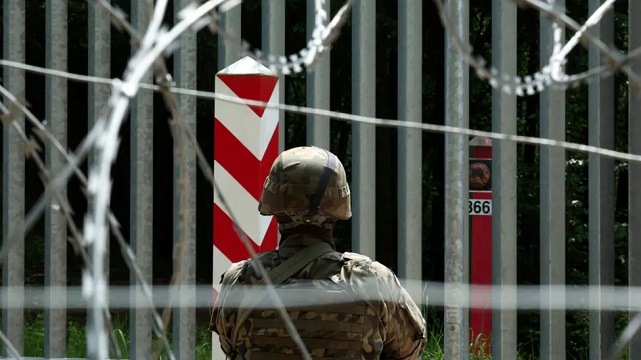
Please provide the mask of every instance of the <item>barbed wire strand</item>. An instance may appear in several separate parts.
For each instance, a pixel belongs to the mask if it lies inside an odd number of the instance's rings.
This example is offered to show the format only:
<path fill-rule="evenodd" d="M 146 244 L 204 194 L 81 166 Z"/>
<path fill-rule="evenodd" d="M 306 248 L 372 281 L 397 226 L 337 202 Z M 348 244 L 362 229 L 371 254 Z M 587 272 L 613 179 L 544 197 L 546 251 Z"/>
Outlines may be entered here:
<path fill-rule="evenodd" d="M 12 358 L 19 359 L 23 359 L 23 358 L 15 348 L 13 345 L 3 332 L 0 329 L 0 339 L 4 345 L 5 346 L 7 347 L 7 352 Z"/>
<path fill-rule="evenodd" d="M 186 124 L 180 115 L 175 96 L 170 91 L 169 87 L 166 86 L 168 77 L 164 63 L 160 69 L 160 73 L 156 78 L 165 80 L 160 88 L 165 98 L 165 103 L 170 110 L 174 119 L 175 124 L 182 125 L 183 130 L 187 130 L 189 137 L 195 144 L 200 157 L 199 164 L 203 165 L 204 156 L 197 143 L 194 136 L 190 131 Z M 292 336 L 298 344 L 305 357 L 309 357 L 302 341 L 288 315 L 284 306 L 279 312 L 286 324 Z M 168 315 L 170 312 L 170 308 L 167 308 L 164 313 L 165 329 L 168 322 Z M 179 254 L 182 254 L 182 250 L 184 247 L 184 241 L 181 241 L 178 248 Z M 236 231 L 242 239 L 244 233 L 236 226 Z M 253 249 L 248 240 L 245 245 L 251 253 Z M 181 11 L 181 17 L 184 18 L 188 15 L 185 14 L 186 10 Z M 266 271 L 263 269 L 264 278 L 268 278 Z M 172 276 L 178 279 L 179 271 Z M 179 265 L 183 256 L 178 255 Z M 184 182 L 181 189 L 186 189 Z M 212 186 L 216 187 L 215 181 Z M 181 269 L 180 265 L 176 268 Z M 186 181 L 184 177 L 182 182 Z M 280 299 L 274 299 L 278 302 Z M 157 351 L 155 357 L 159 354 Z"/>
<path fill-rule="evenodd" d="M 564 62 L 569 54 L 576 46 L 587 30 L 596 25 L 601 21 L 606 12 L 613 9 L 613 5 L 616 0 L 607 0 L 596 9 L 588 18 L 585 22 L 564 45 L 563 48 L 553 57 L 560 62 Z M 559 78 L 553 80 L 560 80 L 560 76 Z M 553 22 L 558 25 L 557 21 Z M 556 74 L 552 73 L 553 77 Z"/>
<path fill-rule="evenodd" d="M 340 121 L 361 123 L 393 128 L 407 128 L 439 133 L 446 133 L 461 134 L 474 137 L 487 137 L 498 140 L 507 140 L 529 145 L 550 146 L 583 153 L 591 153 L 609 157 L 620 160 L 635 161 L 641 161 L 641 156 L 593 146 L 570 142 L 527 136 L 509 134 L 443 125 L 400 121 L 396 119 L 389 119 L 357 115 L 335 111 L 301 106 L 271 103 L 247 99 L 206 91 L 172 87 L 172 93 L 193 96 L 203 99 L 220 100 L 232 103 L 280 110 L 291 113 L 305 115 L 317 115 L 323 117 L 327 117 Z M 65 77 L 69 79 L 84 82 L 95 82 L 103 84 L 112 84 L 119 80 L 92 77 L 64 72 L 50 72 L 38 67 L 19 65 L 6 60 L 0 60 L 0 66 L 12 66 L 41 74 Z M 160 86 L 142 83 L 139 88 L 149 90 L 160 91 Z M 634 55 L 641 56 L 641 47 Z"/>
<path fill-rule="evenodd" d="M 0 330 L 0 340 L 7 349 L 7 353 L 14 358 L 18 359 L 22 359 L 22 357 L 9 339 L 7 338 L 2 330 Z M 2 114 L 0 118 L 5 128 L 12 123 L 17 123 L 12 120 L 16 117 L 12 114 L 10 110 L 0 101 L 0 111 Z"/>
<path fill-rule="evenodd" d="M 89 190 L 96 198 L 92 211 L 93 217 L 86 217 L 86 229 L 95 232 L 94 247 L 94 262 L 101 262 L 100 254 L 104 251 L 104 222 L 104 212 L 108 206 L 110 189 L 109 184 L 110 167 L 114 160 L 117 147 L 118 133 L 128 107 L 129 99 L 135 95 L 142 77 L 160 55 L 170 50 L 169 45 L 173 44 L 178 36 L 189 29 L 194 22 L 214 9 L 210 6 L 216 2 L 211 1 L 203 4 L 189 13 L 183 12 L 184 18 L 164 34 L 160 34 L 154 43 L 148 47 L 143 43 L 140 49 L 129 62 L 122 83 L 115 87 L 110 100 L 111 111 L 107 118 L 100 119 L 107 122 L 106 132 L 96 146 L 99 150 L 97 158 L 97 164 L 90 173 L 89 182 L 90 186 Z M 96 297 L 106 290 L 99 275 L 90 280 L 96 282 L 88 296 L 93 297 L 95 312 L 107 302 Z M 104 337 L 102 325 L 94 316 L 95 323 L 92 335 L 98 338 L 98 343 L 95 349 L 95 356 L 100 357 L 104 350 Z M 310 358 L 303 344 L 301 350 L 305 358 Z M 296 339 L 296 334 L 292 332 L 292 337 Z"/>
<path fill-rule="evenodd" d="M 562 65 L 567 61 L 566 57 L 584 35 L 589 27 L 597 25 L 604 15 L 606 11 L 611 9 L 615 0 L 607 0 L 594 12 L 582 26 L 577 29 L 573 37 L 561 48 L 562 39 L 561 32 L 556 20 L 565 17 L 556 15 L 553 21 L 554 37 L 553 51 L 548 64 L 541 70 L 542 76 L 534 76 L 543 81 L 537 86 L 537 90 L 542 92 L 545 87 L 541 84 L 549 85 L 553 83 L 556 85 L 561 84 L 569 78 L 563 74 Z M 434 0 L 438 8 L 442 23 L 451 38 L 454 38 L 454 43 L 458 45 L 459 51 L 477 71 L 480 77 L 484 75 L 485 67 L 476 67 L 475 60 L 472 56 L 472 47 L 467 41 L 460 38 L 455 26 L 451 24 L 441 0 Z M 635 334 L 641 329 L 641 313 L 639 313 L 627 324 L 619 338 L 615 341 L 615 345 L 610 355 L 612 360 L 616 359 Z M 626 75 L 631 86 L 641 89 L 641 82 L 634 72 L 627 66 L 622 67 L 618 61 L 620 57 L 610 51 L 599 39 L 588 37 L 605 56 L 609 57 L 609 61 Z M 494 68 L 489 79 L 490 85 L 508 94 L 514 92 L 520 95 L 518 86 L 523 80 L 519 76 L 514 77 L 515 86 L 509 85 L 510 76 L 505 74 L 502 79 L 507 82 L 499 86 L 501 78 L 495 76 L 499 71 Z M 547 5 L 555 13 L 555 2 L 551 0 Z M 528 84 L 528 93 L 533 93 L 533 88 Z M 535 2 L 535 0 L 529 0 L 525 3 Z M 479 65 L 485 64 L 483 60 Z M 515 0 L 518 2 L 523 0 Z"/>
<path fill-rule="evenodd" d="M 119 223 L 114 214 L 110 211 L 109 216 L 110 228 L 121 249 L 125 262 L 134 273 L 136 278 L 140 281 L 152 312 L 156 327 L 154 331 L 158 333 L 159 316 L 155 308 L 149 285 L 145 280 L 135 258 L 133 251 L 124 238 L 120 230 Z M 0 85 L 0 93 L 9 99 L 13 106 L 24 115 L 36 127 L 33 131 L 42 142 L 49 141 L 60 154 L 70 163 L 71 157 L 57 140 L 39 120 L 22 104 L 10 93 Z M 54 189 L 53 193 L 58 197 L 59 206 L 66 218 L 70 231 L 73 235 L 70 239 L 75 254 L 79 256 L 86 269 L 92 274 L 93 268 L 86 252 L 83 247 L 83 236 L 73 220 L 71 205 L 66 200 L 59 197 L 59 189 Z M 118 341 L 115 336 L 111 315 L 107 308 L 104 314 L 106 323 L 109 331 L 112 349 L 117 356 L 121 357 Z M 17 123 L 13 122 L 25 144 L 27 149 L 36 149 L 37 145 L 34 140 L 28 140 L 26 134 Z M 41 159 L 36 156 L 35 161 L 41 173 L 47 176 L 46 183 L 43 179 L 43 184 L 47 184 L 50 176 Z M 87 178 L 77 166 L 75 170 L 76 177 L 79 181 L 81 186 L 87 188 Z M 171 348 L 166 338 L 162 342 L 166 351 L 171 354 Z M 37 152 L 31 151 L 30 156 L 37 155 Z"/>
<path fill-rule="evenodd" d="M 12 103 L 12 111 L 0 103 L 0 109 L 4 124 L 13 126 L 24 145 L 25 159 L 31 159 L 38 169 L 42 183 L 46 186 L 49 180 L 49 171 L 46 166 L 39 153 L 42 150 L 34 138 L 29 138 L 26 132 L 14 119 L 16 113 L 23 113 L 21 108 Z M 65 218 L 67 225 L 72 236 L 68 238 L 76 255 L 80 257 L 81 261 L 85 267 L 89 267 L 90 264 L 86 253 L 81 245 L 82 237 L 73 219 L 71 206 L 66 197 L 61 194 L 60 191 L 56 191 L 55 195 L 58 205 L 55 211 L 61 211 Z M 105 311 L 104 316 L 109 329 L 111 349 L 119 360 L 122 358 L 118 341 L 113 331 L 113 326 L 109 312 Z M 5 89 L 0 85 L 0 92 L 4 93 Z"/>
<path fill-rule="evenodd" d="M 557 49 L 557 51 L 558 51 L 558 50 Z"/>
<path fill-rule="evenodd" d="M 602 56 L 607 58 L 607 63 L 610 67 L 619 68 L 628 78 L 637 89 L 641 89 L 641 75 L 634 72 L 629 66 L 628 61 L 623 62 L 623 56 L 616 48 L 612 49 L 592 33 L 588 32 L 582 32 L 579 39 L 584 38 L 598 49 Z M 563 12 L 551 5 L 540 0 L 508 0 L 514 1 L 518 4 L 522 4 L 533 8 L 545 16 L 550 17 L 552 21 L 559 22 L 577 33 L 581 31 L 582 27 L 575 21 Z M 603 11 L 609 10 L 609 8 L 604 8 Z"/>
<path fill-rule="evenodd" d="M 619 359 L 619 356 L 624 352 L 626 347 L 637 333 L 641 330 L 641 313 L 637 313 L 629 322 L 622 332 L 618 339 L 616 340 L 609 357 L 612 360 Z"/>
<path fill-rule="evenodd" d="M 136 258 L 134 252 L 128 244 L 120 230 L 119 222 L 113 212 L 109 212 L 109 219 L 110 229 L 119 246 L 124 259 L 129 268 L 133 271 L 137 279 L 141 284 L 149 306 L 152 310 L 155 326 L 154 331 L 156 335 L 160 335 L 160 317 L 155 308 L 153 297 L 152 297 L 149 284 L 145 280 L 141 270 L 137 264 Z M 58 141 L 38 119 L 28 110 L 24 104 L 20 103 L 16 97 L 0 86 L 0 93 L 9 99 L 13 106 L 23 113 L 28 121 L 34 125 L 34 132 L 41 141 L 49 141 L 54 147 L 66 160 L 68 164 L 74 163 L 72 156 L 67 153 L 64 148 Z M 90 262 L 87 255 L 82 246 L 82 237 L 80 233 L 72 219 L 72 214 L 70 206 L 61 206 L 62 209 L 68 212 L 67 219 L 69 225 L 74 227 L 70 229 L 73 235 L 79 240 L 73 243 L 75 252 L 91 272 Z M 73 170 L 82 187 L 87 188 L 87 178 L 77 165 Z M 167 352 L 171 354 L 171 348 L 166 337 L 162 342 Z M 109 312 L 105 313 L 106 318 L 110 318 Z M 58 189 L 54 189 L 51 193 L 58 193 Z M 111 330 L 112 326 L 109 322 L 108 325 Z M 114 337 L 112 341 L 118 342 Z M 87 192 L 83 189 L 85 196 Z"/>
<path fill-rule="evenodd" d="M 448 36 L 452 39 L 456 48 L 475 71 L 478 77 L 487 81 L 494 88 L 509 94 L 513 93 L 518 96 L 531 95 L 544 90 L 546 86 L 551 86 L 564 89 L 577 86 L 590 81 L 595 77 L 604 73 L 606 68 L 618 68 L 626 75 L 635 87 L 641 90 L 641 77 L 632 71 L 629 66 L 622 66 L 621 59 L 623 55 L 612 50 L 599 39 L 589 32 L 582 33 L 582 37 L 595 46 L 608 60 L 602 72 L 593 72 L 589 70 L 585 72 L 573 75 L 565 75 L 559 80 L 552 79 L 551 72 L 551 62 L 546 65 L 539 71 L 534 74 L 522 77 L 503 73 L 495 67 L 487 68 L 485 59 L 480 56 L 474 56 L 472 46 L 468 41 L 461 38 L 448 16 L 442 0 L 433 0 L 439 12 L 439 16 Z M 521 5 L 533 7 L 546 17 L 552 18 L 554 22 L 559 22 L 575 31 L 580 31 L 581 26 L 572 19 L 549 4 L 536 0 L 509 0 Z"/>
<path fill-rule="evenodd" d="M 155 44 L 148 44 L 143 42 L 140 48 L 131 58 L 126 69 L 123 82 L 115 86 L 109 100 L 110 107 L 109 113 L 99 119 L 97 123 L 105 123 L 105 131 L 95 145 L 97 151 L 95 164 L 89 172 L 88 191 L 93 196 L 94 200 L 90 205 L 85 221 L 85 234 L 87 241 L 92 243 L 92 260 L 95 266 L 102 266 L 106 252 L 107 234 L 106 215 L 110 200 L 111 189 L 110 176 L 112 164 L 115 160 L 118 146 L 118 135 L 128 109 L 130 98 L 134 97 L 137 91 L 137 85 L 154 62 L 161 53 L 154 52 Z M 93 358 L 102 359 L 109 355 L 106 352 L 104 326 L 101 319 L 95 315 L 107 307 L 107 287 L 102 273 L 96 271 L 93 277 L 83 276 L 83 282 L 86 286 L 86 295 L 92 300 L 90 314 L 92 321 L 87 333 L 87 343 L 88 355 Z M 154 13 L 154 17 L 164 16 L 164 9 Z M 145 56 L 145 49 L 155 57 Z M 153 33 L 155 29 L 149 28 L 147 33 Z M 188 28 L 183 24 L 181 33 Z M 175 31 L 172 36 L 178 37 Z M 168 37 L 171 42 L 175 39 Z M 151 23 L 156 23 L 152 18 Z"/>
<path fill-rule="evenodd" d="M 267 67 L 275 74 L 289 75 L 292 73 L 298 73 L 303 71 L 303 66 L 313 72 L 313 64 L 319 60 L 327 51 L 338 37 L 342 29 L 350 18 L 347 16 L 353 5 L 354 0 L 347 0 L 337 12 L 329 23 L 327 27 L 319 27 L 320 22 L 319 16 L 326 20 L 326 15 L 322 16 L 317 13 L 315 21 L 316 28 L 312 31 L 312 35 L 306 47 L 295 54 L 277 57 L 270 54 L 264 55 L 261 50 L 250 51 L 251 46 L 243 39 L 235 36 L 227 31 L 216 22 L 211 22 L 209 25 L 211 29 L 224 39 L 225 43 L 234 47 L 240 56 L 248 56 Z M 322 9 L 324 0 L 315 0 L 315 9 L 326 13 Z"/>
<path fill-rule="evenodd" d="M 169 77 L 166 66 L 161 57 L 157 59 L 159 76 L 158 74 L 156 78 L 163 81 L 160 89 L 163 94 L 167 106 L 171 112 L 175 122 L 190 134 L 190 139 L 195 139 L 179 112 L 175 96 L 169 90 L 167 85 Z M 306 351 L 303 343 L 284 308 L 280 313 L 288 328 L 292 336 L 301 349 L 304 355 Z M 180 269 L 182 268 L 183 250 L 185 245 L 186 237 L 182 235 L 178 246 L 177 269 L 172 276 L 171 285 L 180 277 Z M 163 325 L 162 338 L 166 340 L 166 329 L 168 328 L 169 316 L 171 312 L 171 307 L 167 307 L 163 312 Z M 122 26 L 131 29 L 130 35 L 134 38 L 139 38 L 132 26 Z M 186 177 L 181 175 L 183 182 L 181 186 L 181 194 L 186 188 Z M 159 348 L 154 352 L 154 358 L 159 357 Z M 103 9 L 110 11 L 110 7 L 103 3 Z M 124 18 L 116 16 L 119 22 L 126 22 Z M 186 10 L 181 11 L 181 17 L 185 17 Z M 181 233 L 183 228 L 184 220 L 181 223 Z M 251 247 L 248 241 L 246 246 Z M 143 39 L 142 44 L 147 44 Z M 182 195 L 180 199 L 186 199 Z M 201 150 L 200 155 L 204 157 Z M 237 231 L 240 235 L 239 229 Z M 182 217 L 181 219 L 187 220 Z"/>
<path fill-rule="evenodd" d="M 122 17 L 116 16 L 114 17 L 116 18 L 120 18 Z M 132 254 L 131 253 L 130 250 L 128 253 Z M 130 29 L 132 28 L 130 27 L 129 27 Z M 127 26 L 122 26 L 125 27 Z"/>

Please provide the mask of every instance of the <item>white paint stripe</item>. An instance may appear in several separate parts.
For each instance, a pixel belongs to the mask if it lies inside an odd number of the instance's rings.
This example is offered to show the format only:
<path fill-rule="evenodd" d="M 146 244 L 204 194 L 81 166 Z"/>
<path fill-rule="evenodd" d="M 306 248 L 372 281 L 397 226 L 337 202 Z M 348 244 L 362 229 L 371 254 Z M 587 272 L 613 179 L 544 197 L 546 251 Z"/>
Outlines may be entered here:
<path fill-rule="evenodd" d="M 270 115 L 267 124 L 263 124 L 261 119 L 249 106 L 220 100 L 215 100 L 215 117 L 258 159 L 261 160 L 264 154 L 263 144 L 265 136 L 271 138 L 278 122 L 278 110 L 274 109 L 265 109 L 276 115 Z M 215 82 L 215 91 L 218 93 L 239 98 L 223 81 L 216 77 Z M 269 131 L 269 134 L 264 134 L 265 131 Z M 279 101 L 277 96 L 274 101 Z M 272 94 L 270 101 L 274 99 Z"/>
<path fill-rule="evenodd" d="M 258 75 L 277 76 L 271 72 L 268 68 L 248 56 L 246 56 L 218 72 L 217 75 L 223 74 L 224 75 Z"/>
<path fill-rule="evenodd" d="M 230 212 L 234 216 L 239 226 L 256 244 L 261 245 L 271 222 L 272 216 L 262 216 L 258 211 L 258 201 L 221 165 L 216 161 L 214 161 L 214 173 L 219 190 L 223 192 L 224 197 L 231 209 L 228 209 L 223 205 L 218 196 L 218 192 L 214 188 L 214 201 L 231 219 Z"/>
<path fill-rule="evenodd" d="M 218 293 L 221 289 L 220 280 L 223 273 L 228 270 L 232 263 L 217 247 L 213 246 L 213 270 L 212 277 L 213 283 L 213 287 Z"/>
<path fill-rule="evenodd" d="M 280 111 L 276 108 L 271 108 L 266 108 L 261 121 L 261 138 L 260 159 L 263 159 L 265 153 L 270 141 L 274 134 L 279 123 L 279 115 Z M 279 104 L 279 84 L 277 83 L 271 96 L 268 102 L 271 104 Z M 270 163 L 266 166 L 271 166 L 271 163 L 276 159 L 264 159 L 264 161 L 269 161 Z"/>
<path fill-rule="evenodd" d="M 224 360 L 227 358 L 226 357 L 223 351 L 222 351 L 220 343 L 218 334 L 212 332 L 212 360 Z"/>
<path fill-rule="evenodd" d="M 232 263 L 220 250 L 213 246 L 213 271 L 212 276 L 213 288 L 219 293 L 221 289 L 221 285 L 219 284 L 221 276 L 229 267 Z M 220 346 L 220 342 L 218 334 L 212 332 L 212 359 L 219 360 L 225 359 L 225 355 Z"/>

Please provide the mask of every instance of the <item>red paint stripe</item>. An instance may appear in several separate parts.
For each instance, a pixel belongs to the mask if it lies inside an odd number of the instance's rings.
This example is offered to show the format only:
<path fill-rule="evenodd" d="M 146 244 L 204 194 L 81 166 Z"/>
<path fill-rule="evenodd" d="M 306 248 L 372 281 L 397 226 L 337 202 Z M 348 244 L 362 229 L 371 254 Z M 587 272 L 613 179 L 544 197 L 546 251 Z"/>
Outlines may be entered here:
<path fill-rule="evenodd" d="M 214 204 L 213 219 L 213 245 L 217 248 L 232 262 L 237 262 L 251 258 L 248 251 L 235 230 L 233 222 L 221 208 L 216 204 Z M 271 222 L 261 245 L 257 245 L 255 241 L 245 234 L 251 240 L 254 251 L 258 253 L 275 249 L 277 245 L 277 224 L 274 217 Z"/>
<path fill-rule="evenodd" d="M 256 158 L 252 152 L 246 148 L 242 142 L 217 119 L 215 119 L 214 130 L 214 160 L 218 162 L 224 168 L 257 200 L 259 200 L 264 182 L 270 171 L 272 163 L 278 155 L 278 127 L 277 125 L 264 154 L 262 161 Z"/>
<path fill-rule="evenodd" d="M 218 74 L 217 77 L 222 81 L 240 98 L 264 102 L 268 102 L 272 95 L 278 81 L 278 77 L 274 76 L 259 74 Z M 256 106 L 248 106 L 260 117 L 262 117 L 266 107 Z"/>

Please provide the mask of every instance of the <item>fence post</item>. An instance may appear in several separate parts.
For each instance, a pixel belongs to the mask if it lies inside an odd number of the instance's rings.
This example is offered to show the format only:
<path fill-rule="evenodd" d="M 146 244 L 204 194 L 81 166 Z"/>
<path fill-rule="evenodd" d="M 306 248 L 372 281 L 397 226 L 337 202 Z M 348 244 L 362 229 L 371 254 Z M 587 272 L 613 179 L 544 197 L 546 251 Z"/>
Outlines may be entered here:
<path fill-rule="evenodd" d="M 404 128 L 398 128 L 398 190 L 398 276 L 408 283 L 422 281 L 422 132 L 416 129 Z M 399 22 L 398 29 L 399 33 L 398 60 L 398 121 L 422 123 L 422 8 L 422 2 L 410 0 L 399 0 L 398 5 Z M 411 285 L 409 292 L 415 302 L 422 301 L 421 289 Z"/>
<path fill-rule="evenodd" d="M 44 323 L 45 327 L 44 354 L 47 358 L 63 357 L 66 353 L 66 309 L 62 308 L 52 309 L 53 302 L 66 303 L 66 294 L 64 290 L 60 291 L 57 287 L 64 287 L 67 283 L 67 221 L 62 211 L 55 209 L 53 205 L 57 201 L 53 200 L 51 204 L 45 211 L 45 285 L 49 286 L 46 306 Z M 63 0 L 46 2 L 46 29 L 45 33 L 46 51 L 46 68 L 67 71 L 67 2 Z M 47 76 L 45 80 L 46 93 L 45 116 L 49 123 L 49 128 L 52 133 L 65 148 L 67 144 L 67 83 L 65 79 Z M 47 141 L 45 145 L 45 162 L 51 174 L 56 174 L 64 167 L 64 157 Z M 67 200 L 67 190 L 65 185 L 60 192 L 62 202 Z"/>
<path fill-rule="evenodd" d="M 565 284 L 565 176 L 566 154 L 565 149 L 542 146 L 540 150 L 540 283 L 543 287 Z M 566 355 L 566 331 L 565 310 L 554 310 L 548 307 L 553 300 L 551 291 L 544 288 L 541 294 L 541 359 L 564 359 Z M 565 90 L 549 88 L 540 93 L 540 137 L 562 141 L 565 137 Z M 540 64 L 548 64 L 554 45 L 555 24 L 547 18 L 540 18 Z M 565 5 L 565 0 L 556 0 L 554 6 L 562 9 Z M 564 38 L 565 30 L 561 26 L 561 42 Z"/>
<path fill-rule="evenodd" d="M 641 175 L 641 162 L 629 162 L 628 185 L 629 195 L 628 202 L 628 221 L 629 225 L 628 244 L 628 256 L 629 260 L 628 275 L 628 287 L 641 287 L 641 187 L 637 185 Z M 629 121 L 628 140 L 629 153 L 641 155 L 641 108 L 641 92 L 637 84 L 629 81 L 628 112 Z M 641 1 L 629 1 L 629 27 L 628 31 L 629 39 L 629 50 L 641 48 Z M 641 333 L 638 332 L 630 342 L 629 349 L 630 360 L 641 360 Z M 641 74 L 641 59 L 637 58 L 631 62 L 631 69 L 637 74 Z M 631 294 L 629 298 L 629 305 L 638 304 L 638 298 Z M 629 314 L 629 320 L 640 312 L 631 310 Z"/>
<path fill-rule="evenodd" d="M 174 146 L 177 151 L 174 160 L 174 221 L 174 244 L 182 247 L 182 258 L 174 271 L 180 270 L 180 278 L 178 284 L 188 286 L 196 285 L 196 192 L 197 170 L 196 155 L 193 145 L 185 143 L 187 138 L 184 130 L 179 130 L 174 137 Z M 184 359 L 195 359 L 196 335 L 196 321 L 195 306 L 191 305 L 196 296 L 195 290 L 185 290 L 180 291 L 176 307 L 173 311 L 173 326 L 172 333 L 174 349 L 177 358 Z M 195 89 L 197 85 L 197 56 L 196 33 L 191 31 L 182 34 L 178 40 L 178 48 L 174 55 L 174 75 L 176 86 L 191 89 Z M 185 125 L 193 135 L 197 136 L 196 115 L 196 97 L 183 95 L 177 97 L 179 109 Z M 181 21 L 179 13 L 192 4 L 191 0 L 174 0 L 174 23 Z M 176 149 L 180 142 L 184 142 L 182 148 Z M 181 224 L 185 227 L 181 230 L 176 228 Z"/>
<path fill-rule="evenodd" d="M 614 225 L 615 201 L 614 184 L 614 159 L 591 153 L 588 158 L 589 208 L 588 226 L 589 236 L 589 284 L 597 286 L 613 286 L 615 281 Z M 589 144 L 607 149 L 614 149 L 614 124 L 615 120 L 614 75 L 590 82 L 588 92 L 588 130 Z M 600 309 L 589 312 L 589 335 L 590 359 L 600 359 L 608 355 L 615 340 L 615 325 L 614 312 Z M 599 38 L 607 45 L 614 45 L 614 15 L 613 10 L 605 13 L 602 19 L 588 30 Z M 590 47 L 588 54 L 588 67 L 592 69 L 602 65 L 601 55 L 595 47 Z M 590 298 L 590 303 L 599 306 L 608 302 L 608 291 L 599 291 L 598 295 Z M 600 0 L 589 0 L 589 13 L 592 13 L 602 5 Z"/>
<path fill-rule="evenodd" d="M 307 68 L 306 79 L 306 98 L 307 106 L 326 110 L 330 110 L 330 50 L 326 48 L 325 53 L 321 55 L 311 67 Z M 307 115 L 306 128 L 306 144 L 324 148 L 330 150 L 330 120 L 327 116 L 311 115 Z M 310 38 L 315 27 L 316 13 L 317 12 L 315 8 L 316 0 L 307 0 L 307 37 Z M 329 18 L 330 10 L 330 1 L 325 0 L 323 9 Z M 327 19 L 324 23 L 327 25 Z"/>
<path fill-rule="evenodd" d="M 492 238 L 492 140 L 488 138 L 477 138 L 470 139 L 469 182 L 469 200 L 468 209 L 470 216 L 470 284 L 475 285 L 488 286 L 492 284 L 492 261 L 493 257 Z M 480 346 L 488 355 L 490 350 L 489 342 L 492 323 L 491 294 L 487 293 L 487 298 L 477 295 L 471 298 L 477 300 L 483 300 L 483 304 L 470 309 L 470 319 L 472 351 L 476 354 Z"/>
<path fill-rule="evenodd" d="M 22 308 L 24 301 L 24 234 L 16 234 L 16 230 L 24 223 L 25 207 L 25 155 L 22 141 L 12 126 L 8 123 L 3 130 L 3 166 L 2 177 L 3 181 L 2 198 L 3 244 L 11 242 L 6 251 L 6 257 L 2 259 L 2 286 L 16 286 L 16 291 L 9 292 L 2 291 L 2 330 L 20 354 L 23 350 L 24 313 Z M 3 0 L 3 59 L 21 63 L 25 63 L 25 0 Z M 3 67 L 3 85 L 7 90 L 20 97 L 25 96 L 25 71 L 8 67 Z M 24 129 L 24 116 L 20 115 L 13 119 Z M 8 356 L 7 347 L 3 345 L 3 355 Z M 8 238 L 13 235 L 13 239 Z"/>
<path fill-rule="evenodd" d="M 466 213 L 466 200 L 469 200 L 468 185 L 469 150 L 468 136 L 460 134 L 449 133 L 445 135 L 445 240 L 445 289 L 444 298 L 447 305 L 445 311 L 444 355 L 448 359 L 469 359 L 469 313 L 463 309 L 469 295 L 462 289 L 469 281 L 469 218 Z M 453 39 L 447 37 L 445 46 L 446 66 L 445 125 L 454 127 L 469 128 L 469 68 Z M 451 1 L 447 3 L 448 15 L 455 25 L 458 34 L 465 42 L 469 37 L 469 0 Z"/>
<path fill-rule="evenodd" d="M 272 164 L 278 155 L 279 113 L 278 109 L 244 105 L 216 99 L 215 104 L 214 137 L 214 170 L 217 186 L 214 190 L 213 219 L 213 278 L 214 298 L 220 289 L 219 282 L 222 274 L 232 263 L 247 259 L 251 256 L 235 231 L 233 220 L 237 220 L 237 225 L 247 235 L 257 253 L 277 248 L 277 224 L 273 216 L 261 216 L 257 210 L 263 183 L 269 172 Z M 217 73 L 215 81 L 215 89 L 217 93 L 244 99 L 274 103 L 279 103 L 279 78 L 265 67 L 249 57 L 245 57 Z M 216 334 L 212 336 L 212 359 L 221 359 L 220 344 Z M 221 194 L 226 203 L 221 202 Z"/>
<path fill-rule="evenodd" d="M 492 350 L 493 358 L 502 359 L 517 359 L 517 322 L 516 311 L 511 305 L 517 301 L 516 291 L 512 287 L 516 285 L 517 275 L 517 154 L 516 143 L 508 140 L 493 141 L 492 151 L 493 165 L 491 170 L 493 189 L 492 242 L 493 266 L 492 283 L 498 287 L 492 293 L 492 303 L 501 307 L 492 311 Z M 492 5 L 492 64 L 504 74 L 514 77 L 517 73 L 517 4 L 511 1 L 493 0 Z M 500 89 L 492 89 L 492 131 L 508 134 L 517 134 L 517 108 L 516 95 L 507 93 Z"/>
<path fill-rule="evenodd" d="M 130 109 L 131 129 L 130 142 L 131 146 L 130 155 L 130 230 L 129 239 L 143 277 L 148 284 L 152 284 L 153 270 L 153 140 L 154 119 L 153 114 L 153 93 L 149 91 L 139 91 L 131 103 Z M 130 271 L 130 283 L 132 287 L 130 298 L 132 306 L 129 312 L 130 346 L 130 359 L 134 360 L 148 358 L 152 350 L 152 321 L 150 309 L 138 307 L 137 304 L 144 303 L 144 292 L 134 273 Z M 147 30 L 150 9 L 146 1 L 133 1 L 131 5 L 131 17 L 132 25 L 142 34 Z M 142 80 L 147 83 L 152 83 L 152 75 L 150 71 Z M 137 47 L 132 44 L 131 53 L 137 52 Z"/>
<path fill-rule="evenodd" d="M 286 1 L 261 0 L 262 10 L 261 16 L 262 24 L 262 45 L 264 53 L 276 56 L 285 56 L 286 6 Z M 285 113 L 282 109 L 279 113 L 279 152 L 284 151 L 286 146 L 285 129 Z M 279 99 L 281 104 L 285 104 L 285 77 L 281 72 L 279 75 Z"/>
<path fill-rule="evenodd" d="M 352 251 L 376 258 L 376 226 L 373 226 L 376 218 L 376 125 L 368 124 L 352 123 L 352 180 L 353 194 L 352 207 L 353 211 L 352 232 Z M 376 112 L 376 0 L 354 2 L 352 14 L 353 29 L 352 34 L 352 110 L 354 114 L 369 116 L 375 116 Z"/>

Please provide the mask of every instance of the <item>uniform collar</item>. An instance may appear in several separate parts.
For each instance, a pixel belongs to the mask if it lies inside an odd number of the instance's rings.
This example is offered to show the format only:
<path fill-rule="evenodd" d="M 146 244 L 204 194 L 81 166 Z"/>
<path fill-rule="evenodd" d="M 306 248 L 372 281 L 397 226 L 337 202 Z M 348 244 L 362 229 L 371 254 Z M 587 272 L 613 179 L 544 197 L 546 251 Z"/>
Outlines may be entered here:
<path fill-rule="evenodd" d="M 294 233 L 292 234 L 283 234 L 280 243 L 279 248 L 290 247 L 303 247 L 311 245 L 320 241 L 324 241 L 328 243 L 335 249 L 335 245 L 334 241 L 332 237 L 323 237 L 310 234 L 302 233 Z"/>

